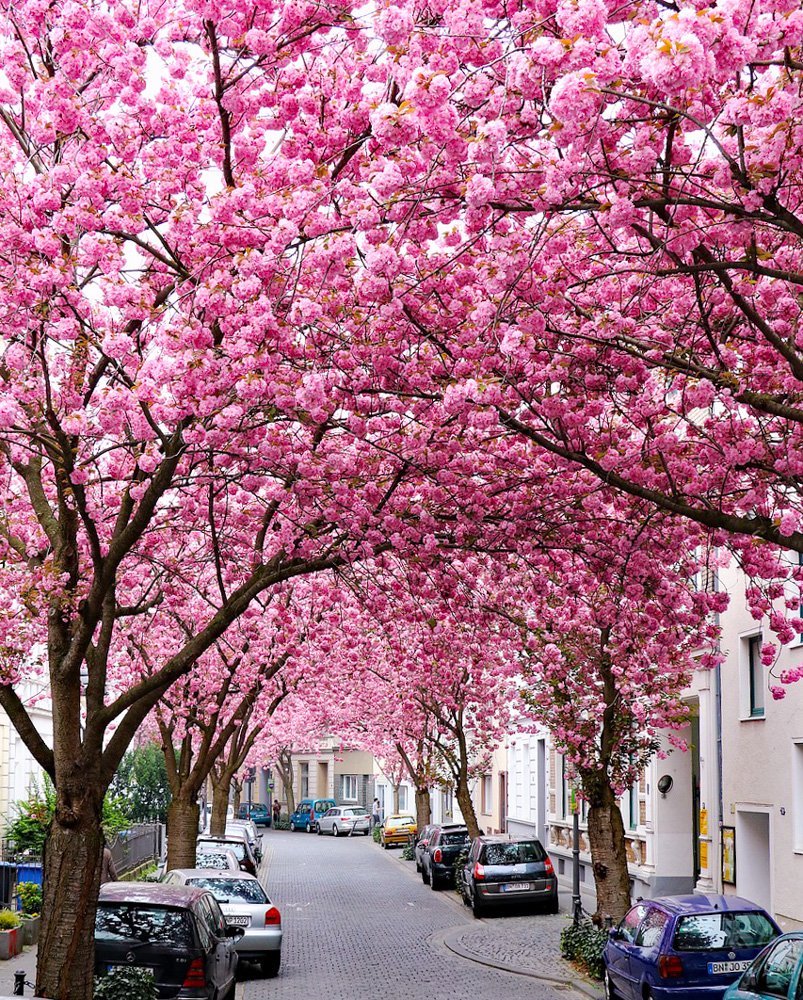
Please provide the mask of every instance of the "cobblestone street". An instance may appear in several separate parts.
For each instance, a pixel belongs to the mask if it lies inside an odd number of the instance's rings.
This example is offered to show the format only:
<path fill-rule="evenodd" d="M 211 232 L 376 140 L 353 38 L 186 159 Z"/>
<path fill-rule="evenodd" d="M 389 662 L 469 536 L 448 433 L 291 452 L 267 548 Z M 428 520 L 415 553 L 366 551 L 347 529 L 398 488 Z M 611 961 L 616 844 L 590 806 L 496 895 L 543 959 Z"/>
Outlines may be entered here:
<path fill-rule="evenodd" d="M 332 1000 L 353 1000 L 356 996 L 376 1000 L 504 1000 L 519 997 L 535 1000 L 583 996 L 569 987 L 570 974 L 557 955 L 557 938 L 565 917 L 524 916 L 475 921 L 453 893 L 432 891 L 416 876 L 412 865 L 399 862 L 398 851 L 383 852 L 369 838 L 332 838 L 269 830 L 264 839 L 265 855 L 262 874 L 269 895 L 282 911 L 284 934 L 282 969 L 276 980 L 260 979 L 256 967 L 243 965 L 237 1000 L 287 1000 L 309 994 Z M 475 950 L 480 959 L 508 966 L 522 966 L 527 975 L 516 974 L 460 957 Z M 556 981 L 551 984 L 534 977 L 542 974 Z"/>

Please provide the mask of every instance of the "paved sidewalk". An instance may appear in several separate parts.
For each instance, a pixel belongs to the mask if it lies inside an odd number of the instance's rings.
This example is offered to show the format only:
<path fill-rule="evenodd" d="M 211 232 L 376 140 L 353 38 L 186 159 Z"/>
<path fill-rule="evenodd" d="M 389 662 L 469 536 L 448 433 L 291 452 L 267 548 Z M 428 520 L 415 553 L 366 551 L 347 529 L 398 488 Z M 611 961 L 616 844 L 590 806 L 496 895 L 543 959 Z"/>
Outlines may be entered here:
<path fill-rule="evenodd" d="M 24 946 L 23 952 L 12 959 L 0 962 L 0 999 L 5 996 L 13 994 L 14 980 L 14 973 L 19 970 L 24 970 L 26 974 L 26 980 L 31 983 L 35 982 L 36 976 L 37 946 Z M 26 986 L 24 996 L 33 997 L 34 993 L 33 986 Z"/>
<path fill-rule="evenodd" d="M 560 932 L 567 925 L 570 900 L 569 893 L 561 893 L 561 913 L 556 915 L 540 914 L 502 914 L 488 918 L 478 919 L 453 929 L 443 936 L 442 943 L 455 954 L 464 959 L 488 967 L 510 972 L 547 983 L 555 988 L 571 988 L 595 1000 L 605 997 L 601 985 L 586 978 L 560 956 Z M 469 919 L 472 912 L 463 906 L 461 898 L 456 892 L 446 890 L 438 895 L 454 903 Z M 418 879 L 413 862 L 404 862 L 400 853 L 392 855 L 414 878 Z"/>

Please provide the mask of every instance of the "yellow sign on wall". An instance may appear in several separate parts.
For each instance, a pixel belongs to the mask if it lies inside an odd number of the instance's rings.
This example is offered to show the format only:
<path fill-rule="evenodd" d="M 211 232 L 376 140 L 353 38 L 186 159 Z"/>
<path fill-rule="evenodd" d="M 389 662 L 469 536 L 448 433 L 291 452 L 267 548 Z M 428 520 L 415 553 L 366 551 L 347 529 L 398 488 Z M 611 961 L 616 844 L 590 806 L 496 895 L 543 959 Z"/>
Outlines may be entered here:
<path fill-rule="evenodd" d="M 699 812 L 699 832 L 701 836 L 707 836 L 709 831 L 708 828 L 708 810 L 702 807 Z"/>
<path fill-rule="evenodd" d="M 708 870 L 709 860 L 709 844 L 706 840 L 699 843 L 699 866 L 702 871 Z"/>

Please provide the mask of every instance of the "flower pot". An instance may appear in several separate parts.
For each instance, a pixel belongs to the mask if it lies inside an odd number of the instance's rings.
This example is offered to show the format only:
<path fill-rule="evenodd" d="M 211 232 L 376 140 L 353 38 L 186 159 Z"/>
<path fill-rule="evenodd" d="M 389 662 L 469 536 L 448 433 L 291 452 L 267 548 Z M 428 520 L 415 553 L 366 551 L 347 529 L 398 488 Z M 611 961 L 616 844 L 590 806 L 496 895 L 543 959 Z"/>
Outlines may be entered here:
<path fill-rule="evenodd" d="M 21 917 L 22 945 L 34 945 L 38 943 L 40 919 L 40 915 L 27 915 L 23 914 Z"/>
<path fill-rule="evenodd" d="M 4 960 L 12 958 L 19 954 L 22 950 L 22 933 L 20 927 L 7 930 L 0 930 L 0 960 Z"/>

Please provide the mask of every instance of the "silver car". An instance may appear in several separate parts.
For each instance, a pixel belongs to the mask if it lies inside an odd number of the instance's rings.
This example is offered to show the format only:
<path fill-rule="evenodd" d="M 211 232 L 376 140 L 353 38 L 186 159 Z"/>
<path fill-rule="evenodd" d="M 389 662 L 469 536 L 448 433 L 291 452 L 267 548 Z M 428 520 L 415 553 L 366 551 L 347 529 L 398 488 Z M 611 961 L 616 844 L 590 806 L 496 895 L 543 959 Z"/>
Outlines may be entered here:
<path fill-rule="evenodd" d="M 281 961 L 282 929 L 280 911 L 271 902 L 257 878 L 246 873 L 223 870 L 178 869 L 167 873 L 163 881 L 168 884 L 186 885 L 209 890 L 217 901 L 229 925 L 243 928 L 244 936 L 236 943 L 236 950 L 240 959 L 259 963 L 265 976 L 272 977 L 278 974 Z"/>
<path fill-rule="evenodd" d="M 358 806 L 336 806 L 331 808 L 318 820 L 317 831 L 319 835 L 329 833 L 334 835 L 360 833 L 367 836 L 370 830 L 370 816 L 366 809 Z"/>

